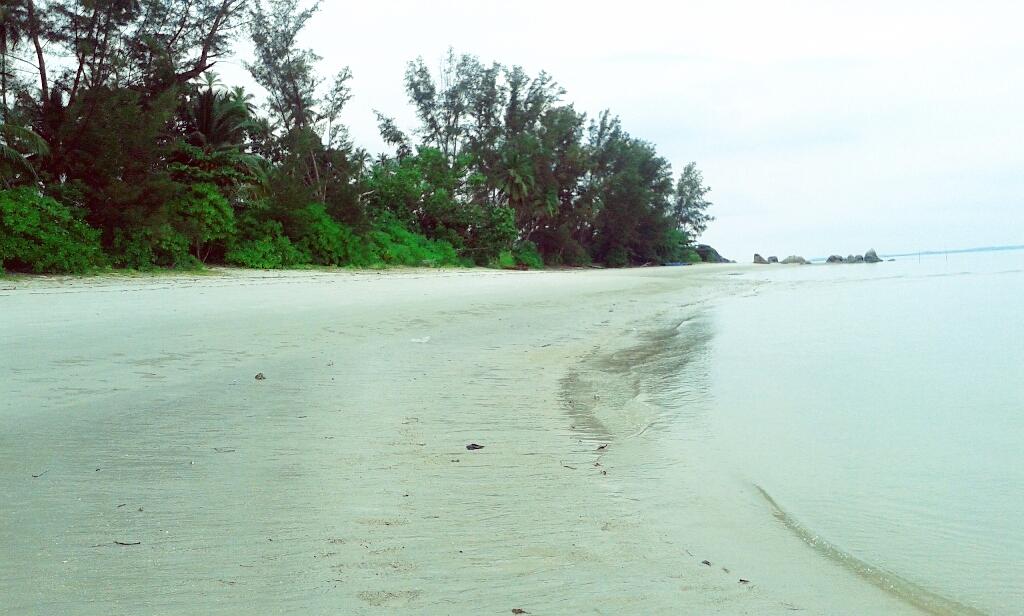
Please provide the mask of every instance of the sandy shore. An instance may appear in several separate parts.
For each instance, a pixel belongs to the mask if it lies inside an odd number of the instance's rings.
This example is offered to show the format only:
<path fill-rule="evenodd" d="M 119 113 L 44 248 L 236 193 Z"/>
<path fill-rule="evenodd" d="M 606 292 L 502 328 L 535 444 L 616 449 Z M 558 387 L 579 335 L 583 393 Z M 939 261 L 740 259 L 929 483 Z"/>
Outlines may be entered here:
<path fill-rule="evenodd" d="M 704 311 L 717 297 L 750 291 L 741 266 L 532 273 L 528 272 L 257 273 L 226 271 L 211 276 L 0 280 L 0 593 L 6 614 L 509 614 L 514 607 L 532 614 L 882 614 L 912 613 L 912 609 L 811 550 L 777 521 L 754 487 L 733 481 L 677 437 L 701 424 L 685 414 L 687 392 L 671 384 L 689 370 L 699 386 L 703 347 L 714 333 Z M 672 411 L 657 396 L 676 397 Z"/>

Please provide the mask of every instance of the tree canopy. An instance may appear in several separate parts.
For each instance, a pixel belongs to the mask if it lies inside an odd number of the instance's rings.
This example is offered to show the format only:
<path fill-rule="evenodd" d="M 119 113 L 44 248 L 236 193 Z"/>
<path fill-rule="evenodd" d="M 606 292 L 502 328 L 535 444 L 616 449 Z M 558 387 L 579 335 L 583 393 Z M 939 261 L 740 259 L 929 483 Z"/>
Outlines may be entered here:
<path fill-rule="evenodd" d="M 401 127 L 387 109 L 377 112 L 381 137 L 389 150 L 374 155 L 352 142 L 342 117 L 355 80 L 346 66 L 325 80 L 318 54 L 298 46 L 299 34 L 317 14 L 317 6 L 293 0 L 8 0 L 0 10 L 0 191 L 7 206 L 0 214 L 0 246 L 28 246 L 35 232 L 40 246 L 67 237 L 66 250 L 86 256 L 49 261 L 41 268 L 22 257 L 0 254 L 4 266 L 48 271 L 108 265 L 132 267 L 189 267 L 205 262 L 257 267 L 402 264 L 559 265 L 661 263 L 693 259 L 692 243 L 713 219 L 701 172 L 690 162 L 677 179 L 654 145 L 630 135 L 609 110 L 591 118 L 576 109 L 552 76 L 449 51 L 436 72 L 420 57 L 408 63 L 403 83 L 418 124 Z M 241 86 L 220 83 L 215 68 L 239 37 L 249 37 L 256 52 L 246 67 L 266 95 L 259 102 Z M 48 213 L 28 227 L 22 222 L 32 210 Z"/>

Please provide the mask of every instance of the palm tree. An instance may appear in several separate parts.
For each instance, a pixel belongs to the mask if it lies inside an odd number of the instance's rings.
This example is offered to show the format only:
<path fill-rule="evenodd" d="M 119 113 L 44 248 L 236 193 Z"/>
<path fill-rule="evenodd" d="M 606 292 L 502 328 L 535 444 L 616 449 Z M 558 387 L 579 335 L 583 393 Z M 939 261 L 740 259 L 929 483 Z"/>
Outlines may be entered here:
<path fill-rule="evenodd" d="M 251 117 L 256 116 L 256 105 L 252 102 L 255 97 L 251 94 L 246 92 L 243 86 L 234 86 L 228 94 L 228 98 L 232 100 L 236 104 L 245 108 L 247 114 Z"/>
<path fill-rule="evenodd" d="M 502 152 L 502 161 L 503 171 L 501 179 L 503 189 L 509 204 L 519 212 L 526 208 L 526 204 L 535 186 L 535 180 L 531 160 L 515 149 L 509 148 Z"/>
<path fill-rule="evenodd" d="M 31 130 L 27 128 L 7 123 L 0 123 L 0 180 L 5 188 L 9 188 L 30 178 L 34 181 L 39 180 L 30 159 L 46 155 L 48 151 L 47 143 L 38 135 Z"/>
<path fill-rule="evenodd" d="M 252 97 L 241 88 L 237 87 L 230 91 L 219 90 L 216 75 L 206 74 L 206 88 L 188 102 L 185 111 L 185 120 L 190 129 L 186 138 L 189 144 L 211 152 L 228 149 L 240 148 L 245 144 L 247 131 L 253 127 L 253 116 L 254 106 L 251 101 Z"/>

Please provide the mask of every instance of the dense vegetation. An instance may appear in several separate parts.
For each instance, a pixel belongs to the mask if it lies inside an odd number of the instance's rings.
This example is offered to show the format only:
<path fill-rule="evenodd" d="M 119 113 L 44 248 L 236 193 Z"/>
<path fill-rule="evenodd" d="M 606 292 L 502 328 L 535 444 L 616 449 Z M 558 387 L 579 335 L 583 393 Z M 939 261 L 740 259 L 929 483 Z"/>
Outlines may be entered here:
<path fill-rule="evenodd" d="M 391 150 L 374 157 L 350 141 L 340 116 L 352 94 L 347 68 L 325 84 L 316 69 L 322 58 L 296 45 L 297 36 L 316 11 L 292 0 L 5 0 L 0 13 L 0 261 L 6 269 L 42 272 L 82 272 L 98 267 L 189 267 L 204 263 L 226 263 L 259 269 L 306 265 L 475 264 L 504 267 L 602 263 L 610 266 L 695 259 L 690 244 L 707 226 L 707 190 L 695 165 L 688 165 L 677 180 L 651 144 L 629 135 L 609 111 L 591 120 L 570 105 L 552 78 L 450 52 L 437 75 L 420 59 L 410 62 L 403 79 L 420 124 L 408 133 L 384 113 L 378 114 L 380 134 Z M 238 37 L 249 37 L 256 48 L 248 70 L 267 95 L 259 108 L 245 89 L 222 85 L 212 70 Z"/>

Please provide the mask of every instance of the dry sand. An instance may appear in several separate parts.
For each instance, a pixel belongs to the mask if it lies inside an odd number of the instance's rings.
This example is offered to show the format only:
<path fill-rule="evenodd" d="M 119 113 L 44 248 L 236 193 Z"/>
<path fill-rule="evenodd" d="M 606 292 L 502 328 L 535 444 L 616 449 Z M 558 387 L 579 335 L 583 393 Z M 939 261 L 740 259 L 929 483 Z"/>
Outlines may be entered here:
<path fill-rule="evenodd" d="M 703 312 L 716 297 L 750 290 L 741 267 L 709 267 L 531 273 L 456 271 L 366 273 L 221 271 L 212 276 L 0 280 L 0 612 L 16 614 L 510 614 L 515 607 L 532 614 L 910 614 L 912 609 L 822 557 L 787 531 L 753 487 L 736 482 L 675 437 L 700 422 L 686 416 L 686 391 L 677 377 L 689 369 L 699 387 L 702 352 L 713 332 Z M 679 397 L 670 413 L 650 392 Z"/>

